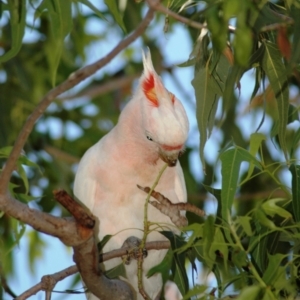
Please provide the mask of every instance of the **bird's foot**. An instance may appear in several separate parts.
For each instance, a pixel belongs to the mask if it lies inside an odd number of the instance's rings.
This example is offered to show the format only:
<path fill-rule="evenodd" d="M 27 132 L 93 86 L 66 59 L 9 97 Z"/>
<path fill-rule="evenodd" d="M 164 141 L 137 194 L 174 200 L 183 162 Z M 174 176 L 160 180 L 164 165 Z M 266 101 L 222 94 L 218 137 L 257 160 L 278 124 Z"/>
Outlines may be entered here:
<path fill-rule="evenodd" d="M 170 200 L 160 193 L 153 190 L 151 194 L 151 196 L 157 200 L 158 201 L 150 201 L 149 203 L 156 208 L 162 213 L 169 217 L 174 225 L 180 228 L 181 227 L 187 226 L 188 224 L 186 217 L 180 212 L 184 210 L 187 203 L 172 203 Z M 148 187 L 142 187 L 138 185 L 137 186 L 137 187 L 146 193 L 150 193 L 150 188 Z"/>
<path fill-rule="evenodd" d="M 145 249 L 140 249 L 141 239 L 138 238 L 134 236 L 129 236 L 124 242 L 122 246 L 122 248 L 129 248 L 126 255 L 122 256 L 122 258 L 123 262 L 127 265 L 129 265 L 132 259 L 139 259 L 140 257 L 144 258 L 147 257 L 147 250 Z"/>

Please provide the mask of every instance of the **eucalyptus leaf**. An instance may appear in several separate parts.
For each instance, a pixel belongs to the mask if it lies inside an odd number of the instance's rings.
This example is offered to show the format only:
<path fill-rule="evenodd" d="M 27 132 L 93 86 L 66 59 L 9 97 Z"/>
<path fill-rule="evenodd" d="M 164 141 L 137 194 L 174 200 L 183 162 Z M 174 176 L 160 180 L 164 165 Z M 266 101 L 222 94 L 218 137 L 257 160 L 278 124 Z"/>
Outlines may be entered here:
<path fill-rule="evenodd" d="M 279 116 L 278 125 L 278 132 L 279 142 L 282 149 L 287 160 L 286 132 L 286 128 L 288 120 L 289 100 L 288 81 L 285 67 L 282 60 L 281 54 L 277 46 L 269 41 L 265 40 L 264 39 L 263 43 L 265 47 L 265 51 L 262 62 L 262 66 L 269 80 L 275 96 L 277 101 L 278 111 Z"/>
<path fill-rule="evenodd" d="M 231 211 L 232 205 L 235 195 L 237 191 L 238 183 L 239 176 L 240 166 L 243 161 L 246 161 L 254 164 L 257 168 L 261 169 L 261 165 L 259 161 L 247 151 L 245 149 L 238 147 L 234 147 L 224 152 L 220 155 L 220 159 L 222 164 L 221 175 L 222 173 L 222 189 L 221 193 L 222 203 L 222 213 L 221 211 L 222 218 L 227 224 L 228 220 L 228 215 Z"/>
<path fill-rule="evenodd" d="M 202 68 L 196 73 L 192 82 L 195 92 L 197 104 L 197 120 L 200 133 L 200 156 L 203 167 L 205 166 L 204 159 L 204 150 L 205 144 L 208 138 L 212 128 L 212 121 L 214 120 L 219 98 L 222 92 L 219 86 L 216 81 L 209 73 L 207 68 Z"/>
<path fill-rule="evenodd" d="M 290 168 L 289 169 L 292 175 L 292 206 L 294 218 L 296 222 L 300 222 L 300 165 L 291 164 Z"/>
<path fill-rule="evenodd" d="M 115 20 L 121 28 L 122 29 L 125 34 L 126 32 L 126 30 L 125 25 L 123 21 L 123 19 L 119 10 L 117 4 L 116 0 L 105 0 L 105 3 L 109 9 L 109 10 L 113 16 Z"/>
<path fill-rule="evenodd" d="M 9 0 L 7 4 L 10 14 L 9 23 L 10 21 L 11 41 L 11 46 L 10 50 L 5 53 L 1 56 L 0 57 L 0 63 L 6 62 L 7 61 L 13 57 L 17 55 L 21 48 L 24 34 L 25 30 L 26 20 L 26 1 L 13 0 Z"/>
<path fill-rule="evenodd" d="M 111 269 L 106 271 L 105 274 L 108 278 L 113 279 L 118 278 L 120 276 L 127 278 L 126 271 L 125 267 L 123 263 L 120 264 Z"/>

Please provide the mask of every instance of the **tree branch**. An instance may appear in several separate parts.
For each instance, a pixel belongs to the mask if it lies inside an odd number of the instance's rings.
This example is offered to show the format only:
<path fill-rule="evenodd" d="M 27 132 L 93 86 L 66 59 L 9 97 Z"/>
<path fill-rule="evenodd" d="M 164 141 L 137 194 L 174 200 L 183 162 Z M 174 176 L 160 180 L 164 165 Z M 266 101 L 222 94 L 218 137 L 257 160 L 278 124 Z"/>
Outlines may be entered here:
<path fill-rule="evenodd" d="M 155 0 L 146 0 L 146 1 L 151 8 L 157 11 L 159 11 L 166 15 L 170 16 L 182 23 L 186 24 L 192 27 L 200 30 L 204 28 L 207 28 L 206 24 L 202 24 L 191 20 L 180 15 L 174 12 L 161 4 L 159 1 Z"/>
<path fill-rule="evenodd" d="M 12 217 L 29 225 L 38 231 L 58 238 L 65 244 L 69 246 L 72 246 L 83 243 L 85 239 L 89 238 L 92 234 L 92 230 L 87 236 L 86 232 L 81 229 L 79 224 L 78 224 L 71 218 L 64 218 L 56 217 L 46 213 L 33 209 L 29 208 L 28 205 L 24 204 L 7 194 L 6 196 L 0 195 L 0 206 L 2 211 L 3 211 Z"/>
<path fill-rule="evenodd" d="M 46 275 L 42 277 L 41 282 L 32 287 L 17 297 L 16 300 L 24 300 L 34 295 L 38 292 L 44 290 L 44 278 L 52 277 L 52 282 L 55 282 L 55 284 L 60 281 L 63 280 L 69 276 L 76 274 L 78 271 L 77 265 L 74 265 L 67 268 L 56 273 L 50 275 Z M 102 254 L 100 254 L 99 258 L 99 262 L 107 261 L 113 258 L 121 257 L 127 254 L 131 249 L 129 248 L 121 248 Z M 154 250 L 169 249 L 170 245 L 170 241 L 157 241 L 155 242 L 149 242 L 145 244 L 145 249 L 150 250 Z"/>
<path fill-rule="evenodd" d="M 0 175 L 0 194 L 4 195 L 8 188 L 8 184 L 12 173 L 15 167 L 16 162 L 32 130 L 35 123 L 54 99 L 59 95 L 73 87 L 93 74 L 104 66 L 109 62 L 126 47 L 128 46 L 141 35 L 143 34 L 154 16 L 154 10 L 150 7 L 144 18 L 134 32 L 133 32 L 119 43 L 111 52 L 101 59 L 92 64 L 85 67 L 71 74 L 68 79 L 47 93 L 32 113 L 28 118 L 19 135 L 17 138 L 3 171 Z"/>
<path fill-rule="evenodd" d="M 152 7 L 154 10 L 159 11 L 168 16 L 170 16 L 174 18 L 176 20 L 187 25 L 192 27 L 196 29 L 203 30 L 201 29 L 207 28 L 207 24 L 205 22 L 204 24 L 200 23 L 194 21 L 184 17 L 174 12 L 161 4 L 159 1 L 155 0 L 146 0 L 146 1 L 150 7 Z M 228 29 L 230 32 L 234 32 L 236 29 L 234 26 L 228 25 Z"/>
<path fill-rule="evenodd" d="M 140 73 L 135 75 L 128 76 L 124 76 L 120 78 L 113 78 L 108 81 L 98 86 L 95 86 L 87 88 L 79 92 L 74 95 L 70 95 L 62 97 L 59 98 L 60 101 L 67 101 L 75 99 L 81 97 L 92 97 L 90 98 L 97 96 L 125 87 L 131 85 L 132 81 L 139 77 Z"/>

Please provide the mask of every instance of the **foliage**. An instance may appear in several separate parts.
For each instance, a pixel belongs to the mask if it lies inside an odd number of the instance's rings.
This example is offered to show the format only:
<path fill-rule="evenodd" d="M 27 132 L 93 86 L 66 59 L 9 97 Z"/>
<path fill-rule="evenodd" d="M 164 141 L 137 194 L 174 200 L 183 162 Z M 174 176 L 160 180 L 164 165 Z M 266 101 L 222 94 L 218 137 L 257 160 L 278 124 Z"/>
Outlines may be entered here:
<path fill-rule="evenodd" d="M 219 299 L 235 294 L 240 299 L 293 299 L 298 296 L 299 286 L 300 179 L 299 144 L 300 134 L 298 108 L 300 81 L 299 67 L 300 57 L 300 6 L 297 0 L 275 1 L 258 0 L 184 1 L 162 1 L 164 6 L 189 21 L 197 22 L 203 29 L 185 26 L 185 33 L 194 45 L 190 53 L 182 53 L 179 73 L 186 67 L 193 67 L 194 75 L 190 86 L 184 86 L 185 90 L 194 89 L 196 101 L 195 113 L 200 134 L 199 148 L 191 141 L 181 161 L 185 174 L 189 201 L 200 208 L 209 208 L 212 201 L 217 201 L 217 211 L 201 219 L 188 212 L 189 226 L 184 228 L 182 237 L 175 237 L 166 232 L 161 233 L 171 240 L 172 248 L 159 266 L 154 267 L 153 272 L 161 272 L 165 281 L 170 277 L 175 281 L 185 299 Z M 0 58 L 0 160 L 4 163 L 23 124 L 44 94 L 89 61 L 90 47 L 96 43 L 109 44 L 113 34 L 121 38 L 136 28 L 148 3 L 128 2 L 105 1 L 107 6 L 95 7 L 96 2 L 85 0 L 78 1 L 38 0 L 24 1 L 0 1 L 0 50 L 2 54 Z M 120 111 L 130 96 L 131 82 L 141 73 L 140 46 L 150 46 L 155 67 L 164 75 L 168 73 L 176 83 L 175 68 L 166 64 L 168 53 L 164 52 L 159 35 L 166 40 L 175 32 L 179 22 L 170 12 L 165 15 L 159 14 L 146 33 L 139 41 L 140 45 L 132 45 L 125 49 L 121 66 L 113 72 L 107 70 L 71 91 L 73 96 L 67 95 L 54 101 L 35 126 L 18 161 L 10 185 L 10 191 L 19 201 L 32 203 L 49 214 L 58 208 L 52 197 L 52 191 L 59 187 L 72 191 L 74 167 L 87 148 L 109 131 L 116 122 Z M 46 247 L 40 234 L 24 235 L 25 225 L 1 213 L 0 226 L 1 237 L 0 249 L 2 286 L 5 277 L 20 270 L 13 263 L 11 250 L 18 244 L 21 238 L 29 239 L 29 260 L 32 268 L 41 251 L 36 251 L 37 246 Z M 207 143 L 210 137 L 219 153 L 212 164 Z M 189 159 L 198 150 L 200 159 L 189 165 Z M 90 32 L 90 24 L 98 24 L 103 30 Z M 193 171 L 203 167 L 206 176 L 196 176 Z M 35 39 L 28 41 L 24 38 L 29 31 L 34 32 Z M 212 274 L 215 279 L 212 287 L 204 274 Z M 247 101 L 247 114 L 243 105 L 244 97 Z M 62 217 L 68 213 L 59 208 Z M 125 78 L 131 79 L 119 84 Z"/>

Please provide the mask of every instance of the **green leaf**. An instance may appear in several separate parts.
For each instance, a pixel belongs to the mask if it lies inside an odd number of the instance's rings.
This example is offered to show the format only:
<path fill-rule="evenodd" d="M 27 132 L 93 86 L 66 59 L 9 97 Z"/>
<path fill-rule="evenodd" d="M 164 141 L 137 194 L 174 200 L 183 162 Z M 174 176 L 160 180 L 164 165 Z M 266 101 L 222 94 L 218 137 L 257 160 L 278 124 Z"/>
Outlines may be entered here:
<path fill-rule="evenodd" d="M 103 248 L 112 237 L 114 235 L 105 235 L 101 241 L 97 244 L 98 252 L 101 252 Z"/>
<path fill-rule="evenodd" d="M 251 260 L 260 274 L 262 274 L 266 267 L 267 261 L 267 250 L 268 236 L 267 236 L 270 231 L 267 227 L 261 225 L 261 224 L 257 218 L 256 219 L 256 214 L 254 214 L 253 222 L 255 227 L 254 226 L 255 235 L 250 238 L 251 251 L 250 249 L 249 249 L 251 256 Z"/>
<path fill-rule="evenodd" d="M 278 253 L 274 255 L 268 255 L 268 265 L 266 270 L 264 272 L 262 280 L 268 285 L 270 285 L 274 283 L 274 281 L 278 275 L 279 267 L 280 266 L 282 261 L 286 256 L 287 255 L 280 254 Z"/>
<path fill-rule="evenodd" d="M 203 233 L 203 251 L 204 259 L 207 264 L 211 269 L 215 261 L 215 253 L 211 251 L 211 248 L 214 241 L 215 231 L 215 221 L 213 216 L 209 215 L 206 220 L 204 224 Z"/>
<path fill-rule="evenodd" d="M 4 147 L 0 149 L 0 158 L 7 158 L 10 154 L 13 148 L 12 146 L 6 146 L 8 147 Z"/>
<path fill-rule="evenodd" d="M 258 208 L 255 212 L 255 216 L 260 224 L 272 230 L 276 229 L 276 227 L 274 223 L 267 217 L 263 210 L 259 209 Z"/>
<path fill-rule="evenodd" d="M 292 216 L 288 211 L 277 205 L 277 202 L 286 201 L 286 199 L 280 198 L 276 198 L 274 199 L 270 199 L 264 202 L 261 206 L 266 214 L 272 217 L 276 214 L 284 218 L 284 219 L 288 219 L 292 218 Z"/>
<path fill-rule="evenodd" d="M 200 157 L 203 167 L 205 166 L 204 154 L 204 150 L 205 144 L 208 138 L 212 128 L 212 122 L 214 121 L 215 117 L 216 110 L 219 98 L 222 92 L 219 86 L 214 78 L 209 74 L 207 66 L 206 68 L 201 68 L 196 74 L 192 82 L 193 87 L 194 87 L 197 104 L 197 110 L 196 114 L 200 135 Z"/>
<path fill-rule="evenodd" d="M 93 5 L 94 4 L 87 0 L 78 0 L 78 2 L 79 2 L 90 8 L 97 16 L 105 20 L 106 20 L 105 16 Z"/>
<path fill-rule="evenodd" d="M 4 55 L 0 56 L 0 63 L 8 60 L 15 56 L 20 50 L 21 48 L 25 29 L 26 11 L 26 1 L 14 0 L 10 0 L 9 2 L 8 0 L 8 4 L 10 15 L 10 20 L 9 18 L 10 23 L 11 39 L 11 49 L 7 52 Z"/>
<path fill-rule="evenodd" d="M 249 64 L 249 60 L 252 50 L 253 45 L 252 32 L 247 26 L 243 25 L 244 26 L 239 26 L 235 32 L 233 43 L 234 51 L 234 56 L 235 60 L 238 64 L 239 65 L 243 67 L 247 67 Z"/>
<path fill-rule="evenodd" d="M 253 285 L 248 287 L 247 287 L 243 289 L 242 290 L 240 294 L 237 298 L 237 300 L 256 300 L 260 299 L 259 296 L 262 290 L 262 287 L 257 285 Z"/>
<path fill-rule="evenodd" d="M 187 274 L 185 268 L 185 260 L 186 254 L 185 252 L 181 253 L 177 253 L 175 252 L 173 257 L 172 272 L 172 280 L 175 282 L 179 289 L 182 295 L 183 295 L 187 292 L 188 288 L 188 279 Z M 161 231 L 160 233 L 162 234 L 169 239 L 171 244 L 171 248 L 175 250 L 176 249 L 182 247 L 185 243 L 184 238 L 176 235 L 172 232 L 168 231 Z"/>
<path fill-rule="evenodd" d="M 50 70 L 50 74 L 53 87 L 56 81 L 56 74 L 59 64 L 62 52 L 64 45 L 64 41 L 65 37 L 69 34 L 72 28 L 72 0 L 66 0 L 62 1 L 58 0 L 43 0 L 39 7 L 37 9 L 35 15 L 35 19 L 39 16 L 46 10 L 49 21 L 50 28 L 49 37 L 46 44 L 45 51 Z"/>
<path fill-rule="evenodd" d="M 222 231 L 220 227 L 216 227 L 215 229 L 214 238 L 211 246 L 210 253 L 210 257 L 213 255 L 215 255 L 216 251 L 219 251 L 220 255 L 223 257 L 224 261 L 225 268 L 227 271 L 227 259 L 229 254 L 228 247 L 228 246 L 226 242 Z"/>
<path fill-rule="evenodd" d="M 207 289 L 208 291 L 208 287 L 204 285 L 195 285 L 192 289 L 191 288 L 185 296 L 184 294 L 183 300 L 187 300 L 200 294 L 203 294 Z"/>
<path fill-rule="evenodd" d="M 169 249 L 163 260 L 157 265 L 153 267 L 148 271 L 147 276 L 148 277 L 150 277 L 157 273 L 159 273 L 162 275 L 163 283 L 165 283 L 169 278 L 169 274 L 172 264 L 174 255 L 172 250 L 170 249 Z"/>
<path fill-rule="evenodd" d="M 203 237 L 203 230 L 204 224 L 194 223 L 184 228 L 186 232 L 191 232 L 191 234 L 188 239 L 187 242 L 180 247 L 175 250 L 178 254 L 179 253 L 186 251 L 191 247 L 192 247 L 195 241 L 196 240 Z"/>
<path fill-rule="evenodd" d="M 289 104 L 288 113 L 288 124 L 289 124 L 295 121 L 299 121 L 298 108 L 291 104 Z"/>
<path fill-rule="evenodd" d="M 289 169 L 292 175 L 292 204 L 293 214 L 296 222 L 300 222 L 300 165 L 298 165 L 292 164 Z"/>
<path fill-rule="evenodd" d="M 225 84 L 225 88 L 223 94 L 223 114 L 227 113 L 231 107 L 233 103 L 236 103 L 236 97 L 235 92 L 234 94 L 236 84 L 240 82 L 239 81 L 241 77 L 245 70 L 246 69 L 236 64 L 231 68 L 230 68 L 227 79 Z"/>
<path fill-rule="evenodd" d="M 298 64 L 299 63 L 300 53 L 300 30 L 299 32 L 300 20 L 299 16 L 300 14 L 300 7 L 293 5 L 291 11 L 291 16 L 295 23 L 294 22 L 293 31 L 293 38 L 294 42 L 292 44 L 292 52 L 291 56 L 290 65 Z"/>
<path fill-rule="evenodd" d="M 253 236 L 253 232 L 251 226 L 251 224 L 252 218 L 248 216 L 237 216 L 237 221 L 242 227 L 244 231 L 247 235 L 248 236 Z"/>
<path fill-rule="evenodd" d="M 109 10 L 113 16 L 115 20 L 121 28 L 125 34 L 126 32 L 126 28 L 124 24 L 123 19 L 119 11 L 116 0 L 105 0 L 106 5 L 107 5 Z"/>
<path fill-rule="evenodd" d="M 108 278 L 113 279 L 118 278 L 120 276 L 127 278 L 126 271 L 126 269 L 123 263 L 122 263 L 105 272 L 105 274 Z"/>
<path fill-rule="evenodd" d="M 286 160 L 288 159 L 287 154 L 287 149 L 285 136 L 286 134 L 286 128 L 288 120 L 289 100 L 289 94 L 287 80 L 286 70 L 282 60 L 281 54 L 276 45 L 264 39 L 263 43 L 265 47 L 265 51 L 262 62 L 262 66 L 269 80 L 275 96 L 277 101 L 278 111 L 279 116 L 278 133 L 279 142 L 282 149 L 284 153 Z"/>
<path fill-rule="evenodd" d="M 255 156 L 258 152 L 259 148 L 261 147 L 262 141 L 266 140 L 266 138 L 264 134 L 260 133 L 252 133 L 250 137 L 250 146 L 249 153 L 253 156 Z M 253 162 L 250 162 L 250 165 L 248 171 L 247 177 L 245 180 L 245 181 L 250 178 L 253 172 L 255 166 Z"/>
<path fill-rule="evenodd" d="M 239 147 L 234 147 L 227 150 L 220 155 L 220 159 L 222 164 L 221 175 L 222 173 L 222 189 L 221 193 L 222 203 L 222 213 L 221 211 L 222 219 L 227 223 L 228 221 L 228 214 L 230 213 L 233 201 L 237 190 L 240 166 L 243 161 L 246 161 L 253 164 L 261 170 L 261 166 L 260 162 L 247 151 Z"/>
<path fill-rule="evenodd" d="M 242 268 L 248 266 L 248 260 L 247 253 L 243 250 L 239 249 L 241 248 L 237 248 L 232 251 L 232 261 L 235 266 L 239 268 Z"/>
<path fill-rule="evenodd" d="M 300 140 L 300 128 L 298 128 L 294 135 L 293 139 L 292 140 L 291 152 L 290 156 L 291 155 L 292 158 L 295 154 L 295 152 L 298 146 L 298 144 Z"/>
<path fill-rule="evenodd" d="M 184 261 L 185 255 L 181 254 L 179 255 L 174 255 L 175 267 L 172 268 L 173 274 L 173 280 L 179 289 L 182 295 L 186 294 L 189 288 L 187 273 L 185 269 L 185 259 Z"/>
<path fill-rule="evenodd" d="M 25 194 L 28 194 L 29 188 L 29 184 L 28 180 L 27 175 L 23 167 L 20 163 L 17 163 L 17 171 L 21 178 L 24 184 L 25 190 Z"/>
<path fill-rule="evenodd" d="M 40 238 L 40 234 L 38 231 L 30 230 L 27 235 L 29 242 L 29 250 L 28 254 L 29 260 L 29 266 L 32 273 L 34 273 L 34 264 L 38 258 L 39 258 L 43 257 L 43 253 L 45 248 L 47 245 L 47 243 L 43 240 Z"/>

